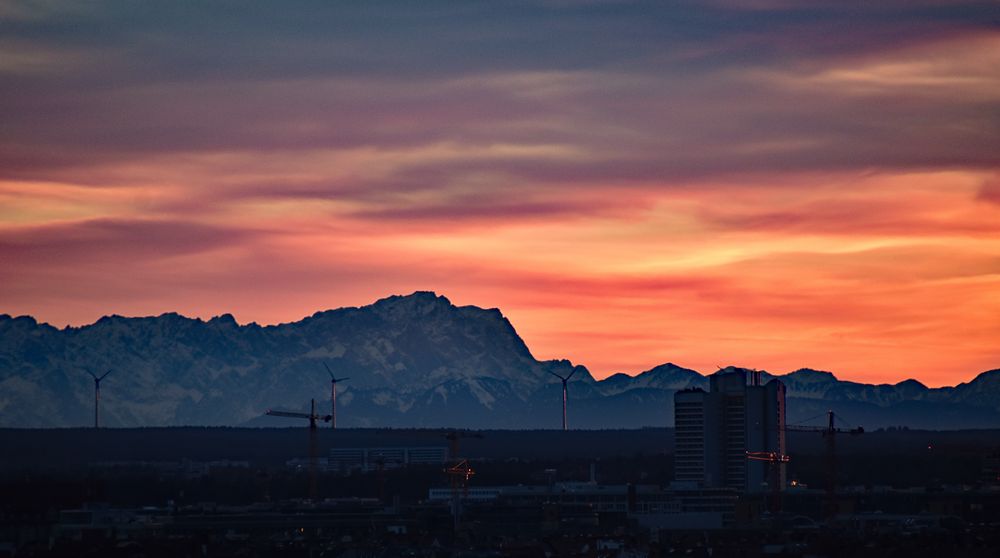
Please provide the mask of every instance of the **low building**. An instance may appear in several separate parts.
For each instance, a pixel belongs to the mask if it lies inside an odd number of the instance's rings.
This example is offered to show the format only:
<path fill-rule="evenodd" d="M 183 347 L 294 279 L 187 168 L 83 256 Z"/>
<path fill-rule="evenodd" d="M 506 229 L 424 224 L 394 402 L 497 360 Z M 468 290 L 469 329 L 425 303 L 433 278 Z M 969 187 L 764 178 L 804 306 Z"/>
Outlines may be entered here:
<path fill-rule="evenodd" d="M 634 518 L 643 526 L 664 529 L 702 529 L 721 528 L 733 524 L 735 507 L 738 495 L 735 490 L 724 488 L 710 488 L 683 485 L 666 489 L 653 485 L 603 485 L 582 482 L 541 485 L 477 486 L 462 492 L 462 501 L 500 506 L 531 508 L 543 506 L 565 506 L 584 507 L 596 513 L 624 514 Z M 453 493 L 451 488 L 431 488 L 427 499 L 432 502 L 444 502 L 452 499 Z"/>
<path fill-rule="evenodd" d="M 448 461 L 448 449 L 443 446 L 418 446 L 411 447 L 334 448 L 330 450 L 326 466 L 327 471 L 345 473 L 358 470 L 368 472 L 383 469 L 391 469 L 409 465 L 442 465 Z"/>

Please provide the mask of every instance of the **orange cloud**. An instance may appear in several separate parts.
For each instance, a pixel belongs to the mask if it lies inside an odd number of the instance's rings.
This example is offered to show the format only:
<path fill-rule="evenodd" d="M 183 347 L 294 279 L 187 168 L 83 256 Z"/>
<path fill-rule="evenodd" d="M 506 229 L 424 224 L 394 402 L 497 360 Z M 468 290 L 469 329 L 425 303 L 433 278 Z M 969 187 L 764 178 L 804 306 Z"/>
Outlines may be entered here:
<path fill-rule="evenodd" d="M 912 376 L 932 385 L 954 383 L 1000 364 L 1000 200 L 997 113 L 1000 72 L 997 34 L 983 26 L 985 7 L 895 6 L 890 23 L 883 8 L 756 2 L 768 18 L 747 18 L 739 7 L 719 2 L 700 6 L 618 5 L 616 18 L 599 17 L 575 4 L 523 8 L 530 16 L 466 7 L 429 22 L 404 9 L 390 22 L 344 4 L 330 4 L 289 32 L 250 10 L 233 17 L 224 41 L 212 27 L 184 27 L 198 18 L 168 4 L 122 18 L 110 8 L 13 10 L 19 24 L 1 37 L 0 132 L 0 312 L 31 314 L 59 325 L 90 322 L 107 313 L 142 315 L 173 311 L 204 317 L 225 312 L 264 324 L 294 320 L 323 308 L 365 304 L 388 294 L 435 289 L 457 303 L 501 307 L 540 358 L 572 358 L 598 375 L 644 370 L 667 360 L 704 370 L 733 363 L 780 372 L 807 365 L 860 381 L 896 381 Z M 71 27 L 80 34 L 68 38 L 52 30 Z"/>

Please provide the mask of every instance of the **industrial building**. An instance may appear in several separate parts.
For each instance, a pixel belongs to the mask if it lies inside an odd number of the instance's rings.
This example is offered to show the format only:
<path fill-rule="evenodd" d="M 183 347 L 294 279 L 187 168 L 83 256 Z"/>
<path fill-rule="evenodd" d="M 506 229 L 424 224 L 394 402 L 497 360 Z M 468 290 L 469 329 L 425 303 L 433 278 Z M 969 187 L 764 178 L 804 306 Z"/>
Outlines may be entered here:
<path fill-rule="evenodd" d="M 664 489 L 655 485 L 602 485 L 591 482 L 562 482 L 546 485 L 480 486 L 467 489 L 461 495 L 462 500 L 471 504 L 518 508 L 535 508 L 547 506 L 557 506 L 585 508 L 593 513 L 622 513 L 634 518 L 642 525 L 671 529 L 719 529 L 733 525 L 737 493 L 731 489 L 679 488 Z M 430 488 L 428 502 L 448 502 L 454 495 L 451 488 Z"/>
<path fill-rule="evenodd" d="M 762 385 L 760 372 L 741 369 L 729 369 L 709 376 L 710 392 L 699 389 L 686 389 L 675 393 L 675 480 L 680 485 L 686 484 L 710 488 L 731 488 L 746 492 L 758 492 L 769 486 L 769 467 L 777 467 L 777 482 L 780 489 L 785 486 L 785 463 L 771 463 L 748 460 L 748 452 L 771 452 L 782 456 L 786 454 L 785 435 L 785 385 L 775 378 Z"/>
<path fill-rule="evenodd" d="M 379 469 L 390 469 L 410 465 L 439 465 L 445 463 L 448 459 L 448 448 L 443 446 L 420 446 L 412 447 L 335 448 L 330 450 L 327 471 L 346 473 L 355 470 L 359 470 L 367 472 Z"/>

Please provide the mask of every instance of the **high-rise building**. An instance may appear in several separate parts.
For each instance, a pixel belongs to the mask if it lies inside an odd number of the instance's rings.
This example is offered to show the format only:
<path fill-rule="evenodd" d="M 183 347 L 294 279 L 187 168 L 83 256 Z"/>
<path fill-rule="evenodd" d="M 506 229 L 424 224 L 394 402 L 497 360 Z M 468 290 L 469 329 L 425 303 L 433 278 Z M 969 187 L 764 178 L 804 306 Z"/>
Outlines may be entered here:
<path fill-rule="evenodd" d="M 782 455 L 786 454 L 785 437 L 785 386 L 775 378 L 762 385 L 760 372 L 739 369 L 731 369 L 710 375 L 710 392 L 698 388 L 675 392 L 675 480 L 707 487 L 726 487 L 746 491 L 762 491 L 769 479 L 769 467 L 778 467 L 778 484 L 782 489 L 785 484 L 785 465 L 747 460 L 747 452 L 773 452 Z"/>

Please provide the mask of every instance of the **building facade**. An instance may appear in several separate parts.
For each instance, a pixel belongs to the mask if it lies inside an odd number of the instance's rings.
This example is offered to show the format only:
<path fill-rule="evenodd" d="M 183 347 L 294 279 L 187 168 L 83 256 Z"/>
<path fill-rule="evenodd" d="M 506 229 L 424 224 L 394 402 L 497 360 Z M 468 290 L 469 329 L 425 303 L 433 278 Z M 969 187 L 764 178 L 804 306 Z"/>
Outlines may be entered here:
<path fill-rule="evenodd" d="M 770 478 L 770 467 L 777 467 L 777 480 L 780 488 L 785 486 L 785 465 L 747 460 L 747 452 L 770 452 L 786 455 L 785 434 L 785 385 L 775 378 L 762 385 L 759 372 L 738 369 L 718 372 L 709 377 L 710 390 L 694 389 L 678 391 L 675 395 L 675 481 L 706 487 L 724 487 L 753 492 L 766 489 Z"/>

